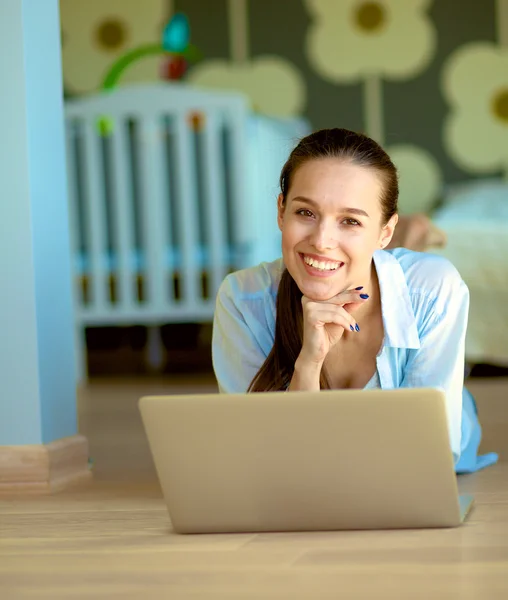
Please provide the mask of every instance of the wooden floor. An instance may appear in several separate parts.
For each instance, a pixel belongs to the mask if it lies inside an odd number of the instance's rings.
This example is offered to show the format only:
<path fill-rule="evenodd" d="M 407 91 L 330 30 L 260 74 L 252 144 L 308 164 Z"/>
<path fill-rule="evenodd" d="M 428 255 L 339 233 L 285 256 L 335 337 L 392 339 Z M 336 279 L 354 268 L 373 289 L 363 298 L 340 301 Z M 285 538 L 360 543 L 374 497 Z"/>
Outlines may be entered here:
<path fill-rule="evenodd" d="M 194 378 L 191 385 L 188 381 L 95 382 L 79 393 L 80 431 L 89 437 L 95 477 L 91 485 L 49 497 L 0 499 L 0 599 L 11 600 L 34 598 L 71 599 L 233 599 L 316 599 L 343 598 L 348 599 L 399 598 L 403 599 L 506 600 L 508 591 L 508 379 L 473 382 L 470 387 L 476 395 L 485 432 L 485 450 L 499 450 L 505 462 L 475 475 L 461 478 L 460 488 L 476 495 L 476 507 L 465 525 L 456 529 L 413 531 L 315 533 L 299 534 L 177 536 L 172 533 L 137 410 L 137 399 L 144 394 L 215 390 L 210 378 Z"/>

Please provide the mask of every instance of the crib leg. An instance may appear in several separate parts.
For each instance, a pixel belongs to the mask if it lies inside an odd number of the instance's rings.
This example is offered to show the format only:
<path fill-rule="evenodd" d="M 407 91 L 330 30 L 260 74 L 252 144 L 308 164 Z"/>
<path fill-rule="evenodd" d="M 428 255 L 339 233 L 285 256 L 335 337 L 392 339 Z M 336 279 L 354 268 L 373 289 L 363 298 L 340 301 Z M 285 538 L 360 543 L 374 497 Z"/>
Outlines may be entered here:
<path fill-rule="evenodd" d="M 163 365 L 164 359 L 164 353 L 160 327 L 156 326 L 149 326 L 147 330 L 146 361 L 150 370 L 153 371 L 160 371 Z"/>
<path fill-rule="evenodd" d="M 466 361 L 465 364 L 464 375 L 464 379 L 466 379 L 470 376 L 472 369 L 474 366 L 474 364 L 470 362 Z"/>

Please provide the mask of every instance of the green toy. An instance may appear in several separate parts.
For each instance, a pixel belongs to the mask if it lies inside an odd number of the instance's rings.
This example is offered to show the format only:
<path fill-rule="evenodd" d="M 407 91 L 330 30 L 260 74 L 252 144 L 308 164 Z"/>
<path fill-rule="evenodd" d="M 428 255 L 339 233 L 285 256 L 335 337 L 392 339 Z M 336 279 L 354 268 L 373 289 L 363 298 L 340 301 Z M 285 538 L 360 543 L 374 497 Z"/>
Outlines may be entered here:
<path fill-rule="evenodd" d="M 163 31 L 162 44 L 148 44 L 133 49 L 120 57 L 112 66 L 106 75 L 101 86 L 104 91 L 111 91 L 115 88 L 124 71 L 136 61 L 149 56 L 158 55 L 167 56 L 169 59 L 165 66 L 166 71 L 163 75 L 164 79 L 180 80 L 187 70 L 188 64 L 200 60 L 202 56 L 198 49 L 190 43 L 190 27 L 186 16 L 178 12 L 171 19 Z M 114 126 L 113 120 L 105 115 L 98 119 L 97 126 L 101 136 L 106 137 L 112 133 Z"/>

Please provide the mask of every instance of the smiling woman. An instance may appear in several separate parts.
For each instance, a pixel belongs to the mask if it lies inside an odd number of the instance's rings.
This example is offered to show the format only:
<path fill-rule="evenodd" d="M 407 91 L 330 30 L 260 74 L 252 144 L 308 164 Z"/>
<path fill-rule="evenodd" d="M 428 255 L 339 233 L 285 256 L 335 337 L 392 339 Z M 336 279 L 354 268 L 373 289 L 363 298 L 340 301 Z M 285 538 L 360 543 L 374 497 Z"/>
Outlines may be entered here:
<path fill-rule="evenodd" d="M 397 222 L 398 178 L 396 168 L 384 150 L 371 138 L 343 129 L 320 130 L 301 140 L 282 169 L 278 202 L 278 224 L 282 234 L 282 259 L 231 274 L 225 279 L 218 293 L 213 334 L 213 363 L 220 390 L 226 392 L 287 391 L 354 388 L 438 387 L 446 393 L 451 448 L 458 472 L 472 471 L 497 461 L 497 455 L 476 456 L 481 434 L 473 398 L 464 387 L 464 348 L 469 302 L 469 291 L 451 262 L 437 256 L 399 248 L 388 250 Z"/>

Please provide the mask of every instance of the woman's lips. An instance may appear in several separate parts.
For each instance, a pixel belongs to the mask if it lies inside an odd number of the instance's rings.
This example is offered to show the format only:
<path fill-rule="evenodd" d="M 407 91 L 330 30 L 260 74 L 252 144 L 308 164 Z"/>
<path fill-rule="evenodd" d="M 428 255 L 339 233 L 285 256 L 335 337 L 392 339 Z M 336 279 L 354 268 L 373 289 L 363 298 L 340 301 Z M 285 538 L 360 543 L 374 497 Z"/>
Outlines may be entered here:
<path fill-rule="evenodd" d="M 300 253 L 301 260 L 306 270 L 311 276 L 325 278 L 331 277 L 339 271 L 344 264 L 344 262 L 321 259 L 311 255 Z M 311 259 L 311 262 L 314 262 L 314 265 L 309 264 L 305 260 L 307 256 L 307 260 Z M 337 265 L 336 268 L 329 268 L 335 265 Z"/>

